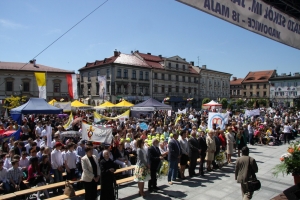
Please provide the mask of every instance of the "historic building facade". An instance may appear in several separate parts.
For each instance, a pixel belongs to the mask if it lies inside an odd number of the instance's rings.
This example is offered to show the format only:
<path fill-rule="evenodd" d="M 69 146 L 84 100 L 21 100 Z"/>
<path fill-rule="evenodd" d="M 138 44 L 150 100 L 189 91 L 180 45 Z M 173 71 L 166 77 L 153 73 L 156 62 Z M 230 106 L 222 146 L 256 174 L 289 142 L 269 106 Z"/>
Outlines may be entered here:
<path fill-rule="evenodd" d="M 270 85 L 270 100 L 273 106 L 285 106 L 287 107 L 294 106 L 294 99 L 299 98 L 300 92 L 300 74 L 298 73 L 294 73 L 293 76 L 290 72 L 288 75 L 284 73 L 280 75 L 275 75 L 275 76 L 269 79 Z"/>
<path fill-rule="evenodd" d="M 230 99 L 237 99 L 242 98 L 242 92 L 243 88 L 242 84 L 243 78 L 241 78 L 233 77 L 231 81 L 230 82 Z"/>
<path fill-rule="evenodd" d="M 57 99 L 58 100 L 62 99 L 69 100 L 70 98 L 68 92 L 68 90 L 66 78 L 66 74 L 73 74 L 76 72 L 51 67 L 39 64 L 28 63 L 4 62 L 0 62 L 0 100 L 1 104 L 5 98 L 11 96 L 11 95 L 16 96 L 26 96 L 27 98 L 39 96 L 39 92 L 34 72 L 45 72 L 47 85 L 46 89 L 47 93 L 47 100 Z M 0 104 L 0 109 L 4 105 Z"/>

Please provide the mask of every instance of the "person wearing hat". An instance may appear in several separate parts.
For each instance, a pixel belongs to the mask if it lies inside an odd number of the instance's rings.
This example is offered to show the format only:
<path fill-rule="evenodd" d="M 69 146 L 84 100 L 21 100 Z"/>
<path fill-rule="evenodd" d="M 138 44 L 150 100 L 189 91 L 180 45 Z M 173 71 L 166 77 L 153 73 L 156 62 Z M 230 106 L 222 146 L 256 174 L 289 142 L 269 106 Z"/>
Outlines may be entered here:
<path fill-rule="evenodd" d="M 19 160 L 14 159 L 14 160 L 11 161 L 12 165 L 12 167 L 8 170 L 7 174 L 7 178 L 10 182 L 10 183 L 12 190 L 13 191 L 17 191 L 27 189 L 27 187 L 23 182 L 22 177 L 23 179 L 23 173 L 21 169 L 19 167 Z"/>
<path fill-rule="evenodd" d="M 51 153 L 51 164 L 54 174 L 54 180 L 55 182 L 59 182 L 63 181 L 62 173 L 64 170 L 63 166 L 63 162 L 62 155 L 60 149 L 61 149 L 63 145 L 59 142 L 56 142 L 55 144 L 55 148 Z M 60 192 L 62 192 L 62 190 L 60 187 Z"/>

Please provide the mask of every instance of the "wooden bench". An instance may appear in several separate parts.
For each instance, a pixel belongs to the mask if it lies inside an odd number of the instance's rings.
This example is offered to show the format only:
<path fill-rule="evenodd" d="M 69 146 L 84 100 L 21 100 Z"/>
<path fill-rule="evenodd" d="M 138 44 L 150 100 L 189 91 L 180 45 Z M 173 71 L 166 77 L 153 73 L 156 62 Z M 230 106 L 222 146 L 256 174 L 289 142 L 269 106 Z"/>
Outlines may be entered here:
<path fill-rule="evenodd" d="M 119 185 L 122 184 L 126 183 L 131 182 L 133 181 L 135 177 L 133 176 L 128 177 L 123 179 L 120 179 L 116 181 L 115 194 L 115 198 L 118 199 L 119 199 L 118 196 Z"/>
<path fill-rule="evenodd" d="M 116 174 L 121 173 L 125 171 L 134 170 L 135 169 L 135 165 L 131 165 L 131 166 L 123 168 L 117 169 L 114 173 Z"/>
<path fill-rule="evenodd" d="M 8 193 L 10 194 L 1 195 L 0 198 L 2 200 L 14 198 L 17 196 L 13 193 Z"/>
<path fill-rule="evenodd" d="M 63 194 L 63 195 L 56 196 L 48 199 L 49 200 L 61 200 L 71 198 L 68 196 Z M 76 191 L 75 192 L 75 196 L 80 196 L 85 194 L 85 189 L 80 190 Z M 101 187 L 99 184 L 97 187 L 97 190 L 100 190 L 101 188 Z"/>
<path fill-rule="evenodd" d="M 23 183 L 26 185 L 30 184 L 29 183 L 27 180 L 23 180 Z M 64 178 L 66 176 L 66 172 L 63 172 L 62 175 Z M 51 175 L 53 179 L 54 177 L 53 173 L 52 175 Z"/>

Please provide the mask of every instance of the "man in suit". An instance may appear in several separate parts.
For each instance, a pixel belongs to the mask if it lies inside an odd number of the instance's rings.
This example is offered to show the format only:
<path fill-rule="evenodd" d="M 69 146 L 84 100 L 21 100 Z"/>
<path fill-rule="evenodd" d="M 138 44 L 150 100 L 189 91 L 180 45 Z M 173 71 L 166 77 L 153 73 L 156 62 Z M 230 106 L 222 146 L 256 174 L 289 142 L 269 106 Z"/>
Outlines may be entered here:
<path fill-rule="evenodd" d="M 249 148 L 246 146 L 242 148 L 242 157 L 238 158 L 236 162 L 235 171 L 235 180 L 237 180 L 237 183 L 241 183 L 241 187 L 242 195 L 243 200 L 247 200 L 251 199 L 253 195 L 253 191 L 249 191 L 247 186 L 247 182 L 250 180 L 255 180 L 256 178 L 255 172 L 256 174 L 258 171 L 258 167 L 256 162 L 255 159 L 249 156 Z"/>
<path fill-rule="evenodd" d="M 157 179 L 156 174 L 160 165 L 161 160 L 165 159 L 161 156 L 161 155 L 160 151 L 158 147 L 159 146 L 159 142 L 157 139 L 153 139 L 152 141 L 152 145 L 149 149 L 148 147 L 148 157 L 150 165 L 150 170 L 151 180 L 149 180 L 148 185 L 149 191 L 158 190 L 160 189 L 157 186 Z"/>
<path fill-rule="evenodd" d="M 204 172 L 203 167 L 205 160 L 207 148 L 207 145 L 204 131 L 200 131 L 200 137 L 198 139 L 200 151 L 200 157 L 199 174 L 202 176 L 204 176 Z"/>
<path fill-rule="evenodd" d="M 169 167 L 168 178 L 168 182 L 171 186 L 173 184 L 172 181 L 176 181 L 177 174 L 178 170 L 178 162 L 180 158 L 181 154 L 181 152 L 180 143 L 177 141 L 178 137 L 178 133 L 173 133 L 173 139 L 170 140 L 168 146 L 169 151 L 168 155 Z"/>
<path fill-rule="evenodd" d="M 213 128 L 214 132 L 213 139 L 215 140 L 216 150 L 214 154 L 214 160 L 212 161 L 213 169 L 217 169 L 219 168 L 215 160 L 216 156 L 220 153 L 220 149 L 221 143 L 219 137 L 218 138 L 219 131 L 216 127 L 216 124 L 213 124 Z"/>
<path fill-rule="evenodd" d="M 199 147 L 199 143 L 197 139 L 196 138 L 196 132 L 194 129 L 191 133 L 191 136 L 188 141 L 189 147 L 190 166 L 189 169 L 189 176 L 191 177 L 195 175 L 195 170 L 197 162 L 197 158 L 198 158 L 201 151 Z"/>
<path fill-rule="evenodd" d="M 21 142 L 18 142 L 17 148 L 14 148 L 14 151 L 16 155 L 20 155 L 21 157 L 21 153 L 24 151 L 26 151 L 25 145 L 24 142 L 20 141 Z"/>

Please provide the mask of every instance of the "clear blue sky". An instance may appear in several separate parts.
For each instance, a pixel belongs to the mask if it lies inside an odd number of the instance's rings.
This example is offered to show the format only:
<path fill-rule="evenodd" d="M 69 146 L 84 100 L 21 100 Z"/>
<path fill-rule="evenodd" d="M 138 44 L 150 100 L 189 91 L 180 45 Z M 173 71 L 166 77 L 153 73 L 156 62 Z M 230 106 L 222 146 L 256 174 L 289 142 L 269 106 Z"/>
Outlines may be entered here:
<path fill-rule="evenodd" d="M 207 68 L 230 73 L 238 77 L 245 77 L 249 71 L 277 69 L 278 73 L 299 72 L 299 50 L 292 48 L 243 29 L 173 0 L 110 0 L 44 52 L 36 58 L 37 62 L 44 65 L 76 71 L 88 62 L 92 62 L 112 56 L 114 49 L 129 54 L 133 49 L 145 53 L 150 52 L 155 55 L 162 55 L 168 57 L 178 55 L 188 61 L 194 61 L 197 66 L 199 57 L 199 65 L 207 65 Z M 67 30 L 104 1 L 100 0 L 13 0 L 11 1 L 0 1 L 0 61 L 13 62 L 27 62 L 35 56 Z"/>

